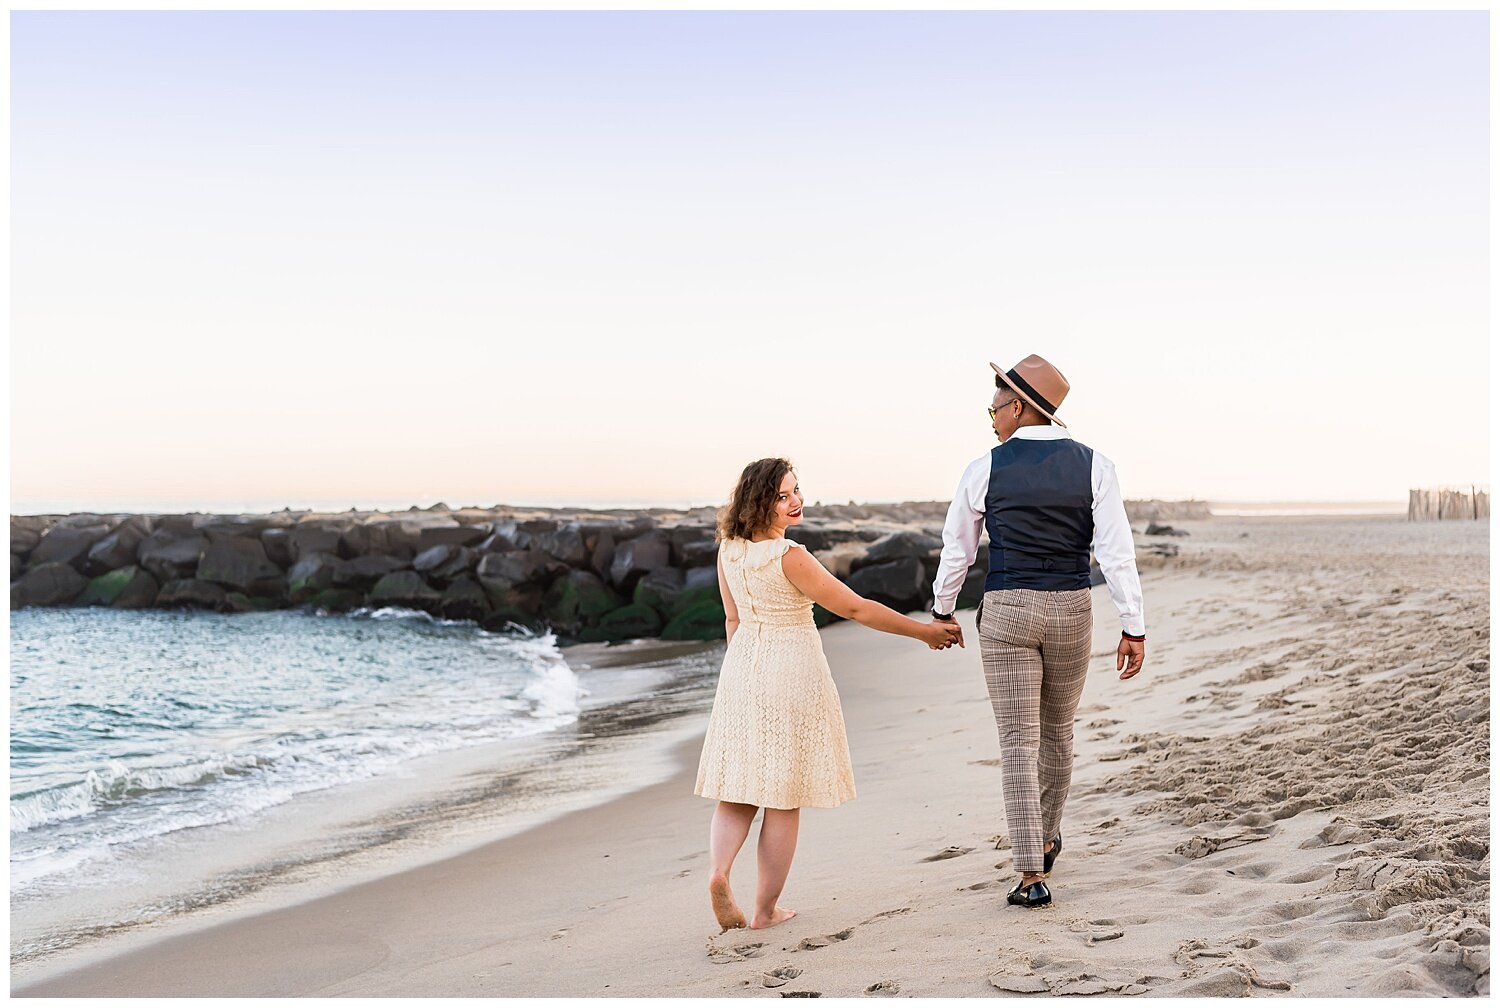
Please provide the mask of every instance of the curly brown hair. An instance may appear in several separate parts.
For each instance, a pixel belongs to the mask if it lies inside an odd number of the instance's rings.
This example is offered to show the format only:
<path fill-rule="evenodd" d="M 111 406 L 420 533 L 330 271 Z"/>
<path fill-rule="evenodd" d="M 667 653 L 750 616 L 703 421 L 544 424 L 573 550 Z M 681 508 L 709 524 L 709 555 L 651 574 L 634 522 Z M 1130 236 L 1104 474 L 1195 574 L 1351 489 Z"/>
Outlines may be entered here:
<path fill-rule="evenodd" d="M 780 484 L 787 474 L 794 471 L 791 463 L 785 458 L 766 458 L 752 462 L 744 468 L 727 502 L 719 511 L 716 542 L 731 538 L 748 539 L 770 527 Z"/>

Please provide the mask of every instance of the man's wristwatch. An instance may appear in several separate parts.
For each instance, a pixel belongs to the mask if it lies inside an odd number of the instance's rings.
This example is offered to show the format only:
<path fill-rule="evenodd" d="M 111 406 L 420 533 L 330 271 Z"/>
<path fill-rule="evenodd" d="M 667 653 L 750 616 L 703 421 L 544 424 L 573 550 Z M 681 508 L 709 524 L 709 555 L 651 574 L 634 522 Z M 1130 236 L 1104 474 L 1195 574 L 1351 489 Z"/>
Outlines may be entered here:
<path fill-rule="evenodd" d="M 1127 632 L 1122 631 L 1122 637 L 1125 639 L 1137 642 L 1144 642 L 1146 638 L 1144 635 L 1133 635 Z"/>
<path fill-rule="evenodd" d="M 932 617 L 936 620 L 950 622 L 954 621 L 954 613 L 948 613 L 946 614 L 938 612 L 934 607 L 931 611 Z"/>

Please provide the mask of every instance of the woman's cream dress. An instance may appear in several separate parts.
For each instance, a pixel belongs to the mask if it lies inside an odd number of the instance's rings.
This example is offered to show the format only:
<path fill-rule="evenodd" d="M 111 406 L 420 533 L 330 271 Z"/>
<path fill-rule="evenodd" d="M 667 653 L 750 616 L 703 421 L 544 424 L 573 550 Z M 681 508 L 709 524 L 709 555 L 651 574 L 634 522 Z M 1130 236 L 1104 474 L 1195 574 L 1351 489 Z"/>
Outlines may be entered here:
<path fill-rule="evenodd" d="M 743 539 L 724 539 L 718 551 L 740 624 L 725 654 L 700 762 L 694 794 L 710 798 L 771 808 L 834 807 L 856 796 L 839 697 L 812 616 L 812 602 L 784 577 L 780 560 L 788 548 L 803 548 L 791 540 L 779 538 L 756 542 Z"/>

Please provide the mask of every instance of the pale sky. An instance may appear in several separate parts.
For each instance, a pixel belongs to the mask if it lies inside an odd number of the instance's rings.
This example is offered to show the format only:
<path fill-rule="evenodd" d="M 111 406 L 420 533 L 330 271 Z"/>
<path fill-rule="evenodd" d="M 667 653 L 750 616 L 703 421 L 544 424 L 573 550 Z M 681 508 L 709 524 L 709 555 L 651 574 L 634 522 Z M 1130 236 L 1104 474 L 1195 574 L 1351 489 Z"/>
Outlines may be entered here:
<path fill-rule="evenodd" d="M 12 14 L 12 511 L 305 505 L 719 502 L 746 461 L 788 455 L 810 500 L 948 499 L 966 463 L 989 449 L 990 360 L 1007 367 L 1034 351 L 1054 361 L 1073 385 L 1060 414 L 1078 438 L 1116 460 L 1126 496 L 1231 500 L 1398 500 L 1409 487 L 1488 481 L 1488 25 L 1483 13 L 114 13 Z"/>

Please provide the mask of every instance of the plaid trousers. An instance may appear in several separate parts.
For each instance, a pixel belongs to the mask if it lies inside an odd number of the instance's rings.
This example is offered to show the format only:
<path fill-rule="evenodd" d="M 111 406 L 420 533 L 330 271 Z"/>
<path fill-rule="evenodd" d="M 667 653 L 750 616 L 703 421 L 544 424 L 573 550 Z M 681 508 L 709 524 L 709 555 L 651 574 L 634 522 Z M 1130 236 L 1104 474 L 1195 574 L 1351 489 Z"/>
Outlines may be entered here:
<path fill-rule="evenodd" d="M 1042 873 L 1044 845 L 1060 833 L 1062 811 L 1070 786 L 1073 758 L 1073 722 L 1088 670 L 1092 631 L 1092 596 L 1088 588 L 1062 591 L 1011 589 L 985 592 L 978 625 L 985 676 L 999 736 L 1005 813 L 1015 866 L 1021 873 Z"/>

